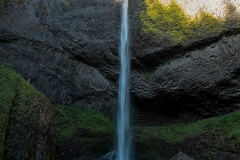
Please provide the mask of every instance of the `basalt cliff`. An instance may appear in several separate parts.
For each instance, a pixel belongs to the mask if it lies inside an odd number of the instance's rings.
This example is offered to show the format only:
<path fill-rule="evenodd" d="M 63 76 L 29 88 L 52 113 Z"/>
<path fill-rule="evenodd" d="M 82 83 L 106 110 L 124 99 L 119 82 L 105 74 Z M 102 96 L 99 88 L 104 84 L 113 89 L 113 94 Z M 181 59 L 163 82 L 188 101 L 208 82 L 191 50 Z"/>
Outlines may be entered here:
<path fill-rule="evenodd" d="M 167 1 L 161 0 L 129 0 L 129 10 L 131 42 L 131 78 L 129 82 L 131 86 L 131 95 L 133 110 L 133 122 L 139 124 L 155 125 L 181 122 L 192 122 L 206 118 L 225 115 L 240 109 L 240 5 L 238 0 L 220 1 L 191 1 L 171 0 Z M 119 65 L 119 35 L 121 16 L 121 0 L 54 0 L 1 0 L 0 5 L 0 59 L 9 65 L 27 81 L 39 91 L 45 95 L 54 103 L 64 105 L 73 105 L 89 109 L 98 109 L 113 117 L 117 109 Z"/>
<path fill-rule="evenodd" d="M 131 93 L 137 108 L 159 110 L 174 112 L 190 111 L 203 116 L 221 115 L 239 109 L 239 30 L 239 23 L 238 3 L 234 1 L 220 4 L 215 4 L 225 9 L 221 18 L 217 17 L 220 10 L 208 11 L 211 4 L 198 4 L 207 10 L 201 10 L 193 17 L 187 14 L 188 8 L 181 7 L 189 3 L 183 4 L 173 1 L 168 4 L 156 1 L 139 1 L 130 1 L 129 15 L 130 19 L 132 69 L 131 84 Z M 2 1 L 1 10 L 0 38 L 1 58 L 8 63 L 29 82 L 54 102 L 61 104 L 72 104 L 89 108 L 96 108 L 110 113 L 117 108 L 117 96 L 119 68 L 118 52 L 119 40 L 120 2 L 112 0 L 98 1 L 94 0 L 82 1 L 55 1 L 47 0 L 13 1 Z"/>

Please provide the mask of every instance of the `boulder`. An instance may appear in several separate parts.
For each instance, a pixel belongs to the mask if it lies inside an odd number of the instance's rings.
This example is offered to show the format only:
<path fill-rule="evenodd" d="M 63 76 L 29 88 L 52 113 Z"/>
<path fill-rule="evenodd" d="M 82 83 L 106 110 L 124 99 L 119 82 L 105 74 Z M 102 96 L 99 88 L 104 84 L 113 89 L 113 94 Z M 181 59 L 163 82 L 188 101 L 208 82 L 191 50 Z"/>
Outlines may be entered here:
<path fill-rule="evenodd" d="M 181 152 L 179 152 L 174 156 L 173 157 L 171 160 L 195 160 L 186 154 L 180 151 Z"/>
<path fill-rule="evenodd" d="M 4 153 L 3 160 L 12 159 L 19 160 L 26 159 L 30 158 L 38 160 L 48 159 L 53 160 L 56 158 L 56 136 L 55 131 L 53 127 L 53 109 L 50 103 L 43 99 L 36 96 L 34 96 L 26 101 L 27 110 L 24 114 L 17 106 L 12 106 L 11 112 L 17 112 L 15 113 L 11 113 L 5 139 L 5 149 Z"/>
<path fill-rule="evenodd" d="M 112 151 L 108 153 L 99 159 L 100 160 L 118 160 L 118 153 L 114 151 Z"/>

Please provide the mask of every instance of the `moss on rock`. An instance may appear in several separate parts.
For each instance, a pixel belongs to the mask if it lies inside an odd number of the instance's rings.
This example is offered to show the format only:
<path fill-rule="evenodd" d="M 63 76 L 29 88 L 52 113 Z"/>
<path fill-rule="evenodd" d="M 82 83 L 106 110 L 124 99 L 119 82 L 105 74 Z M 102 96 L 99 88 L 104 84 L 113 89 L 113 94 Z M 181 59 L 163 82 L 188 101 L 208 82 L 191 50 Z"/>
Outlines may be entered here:
<path fill-rule="evenodd" d="M 227 157 L 231 159 L 232 153 L 236 155 L 240 155 L 238 148 L 240 147 L 240 110 L 220 117 L 211 118 L 187 124 L 177 124 L 166 126 L 139 126 L 134 128 L 134 135 L 133 140 L 134 140 L 137 157 L 155 160 L 164 159 L 169 159 L 178 152 L 182 151 L 197 159 L 210 159 Z M 60 153 L 77 156 L 81 155 L 82 156 L 88 151 L 88 156 L 95 154 L 100 152 L 99 148 L 106 146 L 106 142 L 113 141 L 112 136 L 114 133 L 114 124 L 110 119 L 100 112 L 95 110 L 87 110 L 72 106 L 55 106 L 55 124 L 59 140 Z M 107 148 L 101 153 L 106 153 L 113 148 Z M 98 148 L 97 150 L 93 150 L 94 146 Z M 221 154 L 223 150 L 225 154 Z"/>
<path fill-rule="evenodd" d="M 55 126 L 59 143 L 59 148 L 60 152 L 65 154 L 78 156 L 78 155 L 82 154 L 87 151 L 90 152 L 93 148 L 97 146 L 97 152 L 99 152 L 103 145 L 107 144 L 111 145 L 112 141 L 112 137 L 114 133 L 114 123 L 106 115 L 101 112 L 97 110 L 88 110 L 73 106 L 55 106 L 55 119 L 54 117 Z M 109 150 L 105 150 L 106 153 Z"/>
<path fill-rule="evenodd" d="M 230 158 L 232 153 L 239 156 L 240 154 L 239 150 L 240 144 L 240 111 L 235 112 L 231 113 L 224 116 L 205 119 L 206 120 L 201 120 L 194 123 L 186 124 L 177 124 L 164 127 L 138 127 L 135 129 L 136 135 L 134 139 L 138 143 L 142 143 L 147 144 L 147 146 L 154 150 L 168 150 L 168 152 L 164 152 L 170 157 L 174 155 L 177 151 L 181 150 L 186 153 L 190 154 L 193 157 L 199 159 L 212 159 L 217 158 L 223 156 L 221 152 L 225 152 L 225 157 L 228 153 Z M 197 155 L 196 153 L 200 153 Z"/>
<path fill-rule="evenodd" d="M 211 36 L 215 36 L 220 33 L 226 29 L 225 24 L 225 19 L 219 19 L 210 14 L 205 12 L 201 12 L 197 17 L 193 18 L 187 15 L 181 7 L 173 0 L 172 0 L 168 6 L 164 5 L 161 1 L 157 0 L 145 0 L 146 9 L 140 12 L 140 18 L 143 24 L 142 29 L 143 33 L 153 35 L 155 39 L 162 42 L 167 40 L 173 44 L 182 44 L 186 43 L 191 40 L 195 39 L 199 39 Z"/>
<path fill-rule="evenodd" d="M 16 73 L 11 70 L 7 65 L 0 61 L 0 91 L 0 107 L 2 112 L 0 114 L 0 159 L 44 159 L 54 159 L 55 151 L 55 145 L 53 125 L 53 108 L 50 102 L 45 96 L 38 92 L 28 83 L 20 76 Z"/>

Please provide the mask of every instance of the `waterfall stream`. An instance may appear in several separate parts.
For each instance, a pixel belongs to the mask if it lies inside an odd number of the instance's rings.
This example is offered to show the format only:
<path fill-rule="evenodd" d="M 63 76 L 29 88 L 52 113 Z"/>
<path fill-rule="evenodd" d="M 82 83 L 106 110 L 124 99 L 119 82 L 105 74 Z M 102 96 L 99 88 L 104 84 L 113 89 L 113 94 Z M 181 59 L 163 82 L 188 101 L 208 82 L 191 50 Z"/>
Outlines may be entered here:
<path fill-rule="evenodd" d="M 130 145 L 131 139 L 129 127 L 129 109 L 130 105 L 129 100 L 129 82 L 130 68 L 129 43 L 129 39 L 128 18 L 128 0 L 122 0 L 122 18 L 121 25 L 120 46 L 120 62 L 121 66 L 119 84 L 119 102 L 117 131 L 118 135 L 118 154 L 119 160 L 129 160 L 130 158 Z"/>

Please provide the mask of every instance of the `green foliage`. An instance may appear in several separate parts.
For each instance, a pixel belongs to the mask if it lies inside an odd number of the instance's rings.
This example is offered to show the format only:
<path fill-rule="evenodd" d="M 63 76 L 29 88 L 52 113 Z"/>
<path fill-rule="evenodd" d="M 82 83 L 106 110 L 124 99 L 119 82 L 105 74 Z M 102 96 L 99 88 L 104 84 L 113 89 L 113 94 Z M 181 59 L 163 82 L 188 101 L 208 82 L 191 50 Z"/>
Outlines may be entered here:
<path fill-rule="evenodd" d="M 162 3 L 158 0 L 145 0 L 146 10 L 141 11 L 140 18 L 143 24 L 142 29 L 143 33 L 148 34 L 154 35 L 155 38 L 160 41 L 169 41 L 175 44 L 183 44 L 187 42 L 191 39 L 203 38 L 210 35 L 215 35 L 225 30 L 224 20 L 220 20 L 216 18 L 212 15 L 204 12 L 201 12 L 199 16 L 194 18 L 187 16 L 182 8 L 173 0 L 172 0 L 168 7 Z"/>
<path fill-rule="evenodd" d="M 99 138 L 102 138 L 103 136 L 112 135 L 114 127 L 113 122 L 105 115 L 99 111 L 97 110 L 90 110 L 82 109 L 78 107 L 70 106 L 55 106 L 55 120 L 54 118 L 55 126 L 58 137 L 60 141 L 64 141 L 72 138 L 76 139 L 80 142 L 85 142 L 89 140 L 95 140 Z"/>
<path fill-rule="evenodd" d="M 234 139 L 238 141 L 240 144 L 240 128 L 233 128 L 233 129 L 229 131 L 228 136 L 229 139 Z"/>
<path fill-rule="evenodd" d="M 238 152 L 240 145 L 240 111 L 236 111 L 238 112 L 231 113 L 221 117 L 218 117 L 201 120 L 194 123 L 184 124 L 178 124 L 170 125 L 162 127 L 157 126 L 135 127 L 135 135 L 134 139 L 137 144 L 142 144 L 147 151 L 154 151 L 158 155 L 170 158 L 180 150 L 185 151 L 194 158 L 199 159 L 199 158 L 195 151 L 197 150 L 200 155 L 206 159 L 214 159 L 220 155 L 222 151 L 231 153 Z M 185 148 L 189 142 L 193 146 L 190 148 Z"/>
<path fill-rule="evenodd" d="M 20 76 L 9 68 L 9 66 L 0 61 L 0 92 L 0 110 L 1 108 L 0 117 L 0 159 L 2 159 L 4 150 L 4 144 L 7 128 L 11 133 L 11 128 L 10 131 L 8 127 L 10 117 L 14 117 L 22 115 L 23 116 L 26 109 L 23 104 L 24 104 L 27 96 L 32 95 L 36 95 L 43 96 L 43 95 L 39 93 L 28 83 Z M 8 147 L 9 149 L 11 145 L 15 145 L 13 144 L 8 143 Z M 14 133 L 12 134 L 16 134 L 18 133 Z"/>
<path fill-rule="evenodd" d="M 187 138 L 193 137 L 206 133 L 210 135 L 226 135 L 230 139 L 236 139 L 235 143 L 240 143 L 240 111 L 238 111 L 226 115 L 224 116 L 211 118 L 195 122 L 196 123 L 184 124 L 180 124 L 172 125 L 165 127 L 137 127 L 136 129 L 138 134 L 137 135 L 136 140 L 139 141 L 143 141 L 154 138 L 163 140 L 170 143 L 175 143 L 182 142 Z"/>

